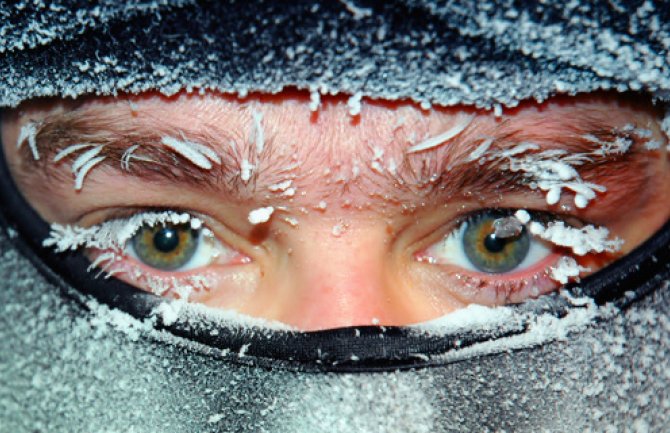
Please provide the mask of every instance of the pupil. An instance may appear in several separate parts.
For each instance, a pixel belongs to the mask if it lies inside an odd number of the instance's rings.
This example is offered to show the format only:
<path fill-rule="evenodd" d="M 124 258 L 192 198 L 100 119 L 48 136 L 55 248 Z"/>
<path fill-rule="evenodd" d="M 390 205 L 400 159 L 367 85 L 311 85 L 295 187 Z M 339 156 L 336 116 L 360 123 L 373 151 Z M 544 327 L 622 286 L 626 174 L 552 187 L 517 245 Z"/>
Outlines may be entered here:
<path fill-rule="evenodd" d="M 173 251 L 177 247 L 179 243 L 179 236 L 177 230 L 173 228 L 165 227 L 155 233 L 153 239 L 154 247 L 161 252 L 166 253 Z"/>
<path fill-rule="evenodd" d="M 504 239 L 497 238 L 494 233 L 487 235 L 484 241 L 484 245 L 486 249 L 492 253 L 500 253 L 504 249 L 506 244 L 506 240 Z"/>

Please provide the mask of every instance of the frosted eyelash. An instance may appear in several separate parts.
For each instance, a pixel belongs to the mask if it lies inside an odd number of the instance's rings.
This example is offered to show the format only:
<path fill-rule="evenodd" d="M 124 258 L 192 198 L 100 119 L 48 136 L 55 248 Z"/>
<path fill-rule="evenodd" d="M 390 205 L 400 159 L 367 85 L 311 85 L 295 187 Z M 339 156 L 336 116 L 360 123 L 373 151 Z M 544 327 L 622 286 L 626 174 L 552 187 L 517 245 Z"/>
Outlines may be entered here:
<path fill-rule="evenodd" d="M 625 242 L 618 237 L 610 238 L 610 232 L 606 227 L 589 225 L 579 228 L 567 226 L 564 221 L 552 221 L 545 225 L 537 221 L 532 221 L 529 214 L 526 210 L 520 209 L 510 218 L 515 218 L 519 223 L 526 226 L 531 234 L 560 247 L 571 248 L 574 254 L 581 256 L 590 253 L 599 253 L 606 252 L 613 253 L 619 251 Z M 587 267 L 583 267 L 572 257 L 562 255 L 554 266 L 550 267 L 548 273 L 549 277 L 561 284 L 565 284 L 571 279 L 577 279 L 582 273 L 592 271 Z"/>
<path fill-rule="evenodd" d="M 128 273 L 137 280 L 141 280 L 152 293 L 161 296 L 171 290 L 183 299 L 188 300 L 192 292 L 207 289 L 209 282 L 205 277 L 197 275 L 187 276 L 185 282 L 172 277 L 165 278 L 145 274 L 136 268 L 128 269 L 113 267 L 126 256 L 125 249 L 126 243 L 143 227 L 166 223 L 179 224 L 185 224 L 190 223 L 190 227 L 195 230 L 202 229 L 203 236 L 213 236 L 207 228 L 203 228 L 203 221 L 186 213 L 181 213 L 172 211 L 139 213 L 128 218 L 111 220 L 92 227 L 84 227 L 69 225 L 52 224 L 49 236 L 43 242 L 43 246 L 52 248 L 58 253 L 84 248 L 97 249 L 106 251 L 95 258 L 87 269 L 88 273 L 99 268 L 96 278 L 104 274 L 106 279 L 119 272 Z"/>
<path fill-rule="evenodd" d="M 171 211 L 163 212 L 147 212 L 134 215 L 128 218 L 111 220 L 91 227 L 84 227 L 72 225 L 51 224 L 51 229 L 49 235 L 41 244 L 45 247 L 52 247 L 56 253 L 76 250 L 80 248 L 90 248 L 120 252 L 124 249 L 125 245 L 137 232 L 140 228 L 147 225 L 152 227 L 158 224 L 170 223 L 177 224 L 185 224 L 190 222 L 192 228 L 197 229 L 203 225 L 201 220 L 186 213 L 180 213 Z"/>

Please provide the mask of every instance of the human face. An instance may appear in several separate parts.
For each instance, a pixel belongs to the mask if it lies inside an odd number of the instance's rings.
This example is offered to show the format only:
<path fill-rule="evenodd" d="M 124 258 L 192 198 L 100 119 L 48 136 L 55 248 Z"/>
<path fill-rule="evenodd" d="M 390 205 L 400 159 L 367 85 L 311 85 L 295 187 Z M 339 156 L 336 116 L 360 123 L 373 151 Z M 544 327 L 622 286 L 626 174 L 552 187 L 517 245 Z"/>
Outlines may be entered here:
<path fill-rule="evenodd" d="M 92 261 L 126 282 L 149 291 L 280 322 L 305 330 L 372 324 L 401 325 L 434 319 L 471 304 L 497 305 L 521 301 L 547 293 L 603 267 L 635 248 L 668 220 L 667 195 L 670 191 L 667 142 L 660 128 L 659 113 L 646 101 L 608 94 L 556 98 L 541 104 L 530 102 L 501 113 L 466 108 L 424 109 L 407 102 L 363 101 L 358 114 L 356 100 L 322 96 L 319 107 L 298 91 L 272 96 L 251 96 L 244 99 L 218 94 L 163 96 L 153 95 L 32 102 L 4 114 L 2 126 L 4 149 L 18 187 L 46 222 L 86 227 L 104 227 L 104 222 L 164 210 L 189 214 L 185 224 L 160 223 L 143 229 L 109 255 L 112 249 L 89 244 L 85 252 Z M 557 219 L 569 226 L 608 230 L 600 247 L 582 250 L 512 215 L 518 210 L 527 210 L 532 220 L 545 230 Z M 494 220 L 511 221 L 520 232 L 496 242 L 491 238 Z M 554 179 L 547 180 L 527 166 L 558 163 Z M 542 186 L 544 181 L 564 186 L 559 189 Z"/>

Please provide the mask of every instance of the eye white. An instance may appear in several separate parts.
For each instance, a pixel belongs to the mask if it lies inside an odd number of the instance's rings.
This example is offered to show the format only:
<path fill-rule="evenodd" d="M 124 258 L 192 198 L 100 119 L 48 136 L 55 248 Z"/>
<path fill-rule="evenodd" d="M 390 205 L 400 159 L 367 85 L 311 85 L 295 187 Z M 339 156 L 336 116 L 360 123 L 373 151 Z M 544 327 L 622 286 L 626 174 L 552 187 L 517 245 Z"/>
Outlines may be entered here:
<path fill-rule="evenodd" d="M 473 272 L 482 272 L 470 260 L 465 252 L 463 245 L 465 232 L 469 223 L 466 221 L 438 242 L 432 245 L 426 250 L 427 260 L 432 263 L 454 265 Z M 529 249 L 523 261 L 511 271 L 519 271 L 531 267 L 544 259 L 551 254 L 551 250 L 545 242 L 531 237 L 530 242 Z"/>

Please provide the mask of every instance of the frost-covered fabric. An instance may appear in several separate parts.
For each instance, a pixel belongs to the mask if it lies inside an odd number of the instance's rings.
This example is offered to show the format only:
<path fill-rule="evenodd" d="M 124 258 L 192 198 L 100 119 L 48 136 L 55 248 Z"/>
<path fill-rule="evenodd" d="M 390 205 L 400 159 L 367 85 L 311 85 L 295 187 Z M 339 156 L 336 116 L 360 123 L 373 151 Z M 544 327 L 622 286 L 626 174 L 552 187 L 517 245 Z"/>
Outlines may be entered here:
<path fill-rule="evenodd" d="M 5 5 L 0 9 L 0 106 L 13 106 L 30 97 L 55 95 L 110 94 L 120 91 L 138 92 L 156 88 L 169 95 L 181 89 L 211 89 L 242 93 L 249 91 L 276 92 L 287 86 L 326 92 L 357 93 L 387 99 L 406 98 L 443 105 L 462 103 L 488 107 L 496 103 L 511 105 L 524 98 L 542 99 L 557 92 L 575 93 L 604 89 L 647 91 L 663 96 L 670 88 L 670 7 L 663 1 L 534 2 L 495 0 L 456 3 L 419 0 L 374 2 L 361 0 L 273 2 L 169 0 L 155 1 L 34 1 Z"/>
<path fill-rule="evenodd" d="M 0 234 L 0 281 L 11 281 L 0 289 L 0 432 L 105 433 L 277 432 L 290 433 L 345 433 L 528 432 L 670 432 L 670 378 L 667 363 L 670 358 L 670 289 L 662 289 L 626 311 L 567 339 L 524 350 L 471 357 L 442 366 L 412 371 L 359 374 L 315 374 L 254 367 L 253 359 L 243 356 L 236 362 L 223 361 L 221 354 L 139 324 L 122 313 L 101 307 L 90 312 L 46 282 L 28 262 Z"/>

